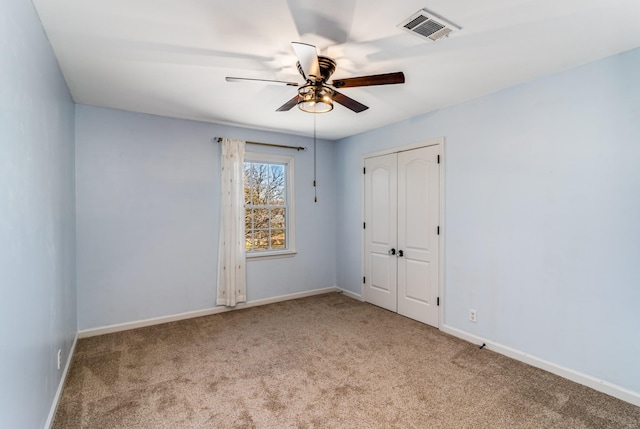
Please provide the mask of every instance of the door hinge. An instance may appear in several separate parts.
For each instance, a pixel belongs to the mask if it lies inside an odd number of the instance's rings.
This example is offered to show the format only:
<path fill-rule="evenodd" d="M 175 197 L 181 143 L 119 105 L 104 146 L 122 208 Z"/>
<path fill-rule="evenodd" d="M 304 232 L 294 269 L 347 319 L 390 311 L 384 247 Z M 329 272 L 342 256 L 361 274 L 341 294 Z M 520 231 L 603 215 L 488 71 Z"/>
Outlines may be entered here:
<path fill-rule="evenodd" d="M 438 153 L 437 158 L 437 163 L 440 164 L 440 156 Z"/>
<path fill-rule="evenodd" d="M 440 299 L 441 298 L 437 297 L 437 306 L 440 306 Z"/>
<path fill-rule="evenodd" d="M 366 277 L 363 277 L 363 284 L 366 283 Z"/>
<path fill-rule="evenodd" d="M 440 226 L 437 226 L 437 235 L 440 235 Z"/>
<path fill-rule="evenodd" d="M 363 174 L 366 174 L 366 167 L 363 167 Z"/>

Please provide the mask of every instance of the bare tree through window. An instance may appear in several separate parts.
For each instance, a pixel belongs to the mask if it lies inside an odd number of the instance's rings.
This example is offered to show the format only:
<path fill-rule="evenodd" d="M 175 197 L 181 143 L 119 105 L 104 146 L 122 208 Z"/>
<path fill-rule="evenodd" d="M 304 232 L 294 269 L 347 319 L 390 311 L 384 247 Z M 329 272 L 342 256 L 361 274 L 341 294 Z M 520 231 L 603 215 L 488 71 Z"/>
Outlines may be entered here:
<path fill-rule="evenodd" d="M 246 252 L 253 252 L 275 250 L 287 250 L 287 223 L 286 164 L 255 162 L 244 162 L 244 179 Z"/>

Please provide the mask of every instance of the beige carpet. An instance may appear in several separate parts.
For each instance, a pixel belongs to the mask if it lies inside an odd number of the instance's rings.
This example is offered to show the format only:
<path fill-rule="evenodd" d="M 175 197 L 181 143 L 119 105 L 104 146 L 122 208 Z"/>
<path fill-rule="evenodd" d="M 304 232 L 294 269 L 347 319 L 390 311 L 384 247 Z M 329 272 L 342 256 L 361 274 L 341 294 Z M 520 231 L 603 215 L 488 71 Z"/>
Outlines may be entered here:
<path fill-rule="evenodd" d="M 53 427 L 58 428 L 640 428 L 640 408 L 452 337 L 428 326 L 335 293 L 80 340 Z"/>

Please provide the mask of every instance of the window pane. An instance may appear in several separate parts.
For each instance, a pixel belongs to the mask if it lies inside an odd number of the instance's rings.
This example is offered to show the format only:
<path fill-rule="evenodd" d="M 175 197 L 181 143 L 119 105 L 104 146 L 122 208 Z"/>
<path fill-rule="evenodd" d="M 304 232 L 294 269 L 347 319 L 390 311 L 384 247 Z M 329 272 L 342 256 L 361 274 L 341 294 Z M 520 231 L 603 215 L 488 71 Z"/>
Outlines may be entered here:
<path fill-rule="evenodd" d="M 251 230 L 246 230 L 245 233 L 245 249 L 247 252 L 253 250 L 253 231 Z"/>
<path fill-rule="evenodd" d="M 285 230 L 271 230 L 270 243 L 271 249 L 278 249 L 278 250 L 286 248 L 286 239 Z"/>
<path fill-rule="evenodd" d="M 251 230 L 252 228 L 252 209 L 245 209 L 245 230 L 246 232 Z"/>
<path fill-rule="evenodd" d="M 244 181 L 243 179 L 244 187 L 244 197 L 245 205 L 251 204 L 251 163 L 245 162 L 243 171 Z"/>
<path fill-rule="evenodd" d="M 284 199 L 285 193 L 284 194 L 285 185 L 285 165 L 269 165 L 269 180 L 268 203 L 272 205 L 284 205 L 285 197 Z"/>
<path fill-rule="evenodd" d="M 285 205 L 285 187 L 283 186 L 279 186 L 272 188 L 270 191 L 270 197 L 269 204 L 272 205 Z"/>
<path fill-rule="evenodd" d="M 269 177 L 267 164 L 254 163 L 254 176 L 256 199 L 253 204 L 262 205 L 267 205 L 268 189 L 268 183 Z"/>
<path fill-rule="evenodd" d="M 251 165 L 251 204 L 257 205 L 260 204 L 260 191 L 262 186 L 261 167 L 260 169 L 261 164 L 253 163 Z"/>
<path fill-rule="evenodd" d="M 271 210 L 270 223 L 270 228 L 276 228 L 280 229 L 285 228 L 285 208 L 276 208 Z"/>
<path fill-rule="evenodd" d="M 269 229 L 269 208 L 257 208 L 253 210 L 253 222 L 254 220 L 253 228 L 258 229 Z"/>
<path fill-rule="evenodd" d="M 269 250 L 269 230 L 254 230 L 254 250 L 258 251 L 263 250 Z"/>

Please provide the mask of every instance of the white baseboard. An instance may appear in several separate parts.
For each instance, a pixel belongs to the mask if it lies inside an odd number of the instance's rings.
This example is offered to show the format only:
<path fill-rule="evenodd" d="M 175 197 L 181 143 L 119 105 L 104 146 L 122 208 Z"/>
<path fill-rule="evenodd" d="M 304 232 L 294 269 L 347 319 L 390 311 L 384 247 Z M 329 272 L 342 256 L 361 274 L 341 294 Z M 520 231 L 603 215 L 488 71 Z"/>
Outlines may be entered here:
<path fill-rule="evenodd" d="M 46 422 L 44 428 L 48 429 L 52 427 L 61 397 L 67 376 L 69 371 L 76 346 L 79 337 L 77 333 L 76 333 L 71 347 L 68 354 L 65 365 L 57 390 Z"/>
<path fill-rule="evenodd" d="M 348 290 L 340 288 L 336 286 L 336 289 L 345 295 L 351 298 L 359 301 L 364 302 L 364 297 L 360 294 L 358 294 Z"/>
<path fill-rule="evenodd" d="M 295 293 L 280 296 L 241 303 L 232 308 L 221 306 L 214 307 L 206 309 L 147 319 L 137 321 L 111 325 L 103 327 L 81 330 L 78 334 L 79 338 L 84 338 L 112 333 L 144 327 L 176 321 L 216 314 L 269 304 L 316 295 L 340 291 L 336 286 Z"/>
<path fill-rule="evenodd" d="M 442 325 L 441 331 L 475 344 L 481 345 L 484 343 L 486 348 L 495 352 L 544 370 L 570 380 L 637 406 L 640 406 L 640 393 L 632 391 L 623 387 L 559 365 L 503 345 L 446 325 Z"/>

